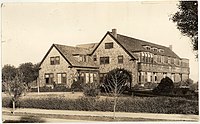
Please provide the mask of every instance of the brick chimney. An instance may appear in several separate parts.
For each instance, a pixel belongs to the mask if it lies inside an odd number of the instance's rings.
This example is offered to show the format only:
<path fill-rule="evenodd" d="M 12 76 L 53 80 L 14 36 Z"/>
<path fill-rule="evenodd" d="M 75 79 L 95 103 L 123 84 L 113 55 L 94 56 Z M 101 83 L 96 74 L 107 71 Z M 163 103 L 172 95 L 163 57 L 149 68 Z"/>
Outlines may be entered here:
<path fill-rule="evenodd" d="M 112 29 L 112 33 L 115 38 L 117 39 L 117 29 Z"/>
<path fill-rule="evenodd" d="M 169 45 L 169 49 L 172 50 L 172 45 Z"/>

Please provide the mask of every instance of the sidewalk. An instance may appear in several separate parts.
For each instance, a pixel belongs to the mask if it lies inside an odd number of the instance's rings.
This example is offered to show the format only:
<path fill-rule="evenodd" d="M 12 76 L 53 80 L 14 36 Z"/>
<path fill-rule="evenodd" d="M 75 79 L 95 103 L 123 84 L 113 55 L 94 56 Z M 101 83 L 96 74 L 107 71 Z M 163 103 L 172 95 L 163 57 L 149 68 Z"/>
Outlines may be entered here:
<path fill-rule="evenodd" d="M 116 112 L 116 117 L 121 117 L 136 118 L 153 119 L 157 119 L 173 121 L 199 121 L 199 115 L 195 115 L 177 114 L 165 114 L 147 113 L 136 113 L 120 112 Z M 90 111 L 80 111 L 62 110 L 51 110 L 41 109 L 19 108 L 21 109 L 16 109 L 15 113 L 21 113 L 38 114 L 44 114 L 63 115 L 70 115 L 83 116 L 100 117 L 113 117 L 113 112 L 108 112 Z M 9 112 L 12 110 L 9 108 L 2 108 L 2 112 Z"/>

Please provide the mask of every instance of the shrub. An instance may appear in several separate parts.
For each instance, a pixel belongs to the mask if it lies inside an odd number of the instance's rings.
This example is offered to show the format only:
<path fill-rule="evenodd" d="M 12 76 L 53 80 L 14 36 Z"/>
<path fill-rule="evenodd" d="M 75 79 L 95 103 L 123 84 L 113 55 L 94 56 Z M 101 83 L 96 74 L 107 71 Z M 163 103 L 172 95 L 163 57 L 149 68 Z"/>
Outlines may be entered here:
<path fill-rule="evenodd" d="M 143 90 L 144 88 L 145 87 L 140 84 L 135 84 L 132 89 L 135 90 Z"/>
<path fill-rule="evenodd" d="M 71 86 L 72 91 L 83 91 L 84 86 L 83 86 L 82 82 L 78 81 L 73 81 L 72 85 Z"/>
<path fill-rule="evenodd" d="M 144 84 L 144 88 L 147 89 L 153 89 L 157 87 L 159 85 L 156 83 L 148 82 Z"/>
<path fill-rule="evenodd" d="M 118 99 L 119 101 L 116 107 L 116 111 L 121 112 L 137 112 L 156 113 L 177 114 L 198 114 L 199 110 L 198 104 L 198 100 L 189 100 L 184 98 L 178 97 L 175 98 L 171 97 L 130 97 L 128 98 L 120 98 Z M 54 97 L 47 97 L 43 98 L 32 98 L 20 99 L 20 106 L 23 108 L 32 108 L 47 109 L 68 110 L 89 111 L 113 111 L 113 98 L 95 99 L 97 98 L 89 97 L 83 97 L 76 99 L 70 99 Z M 6 98 L 3 98 L 3 107 L 7 107 Z"/>
<path fill-rule="evenodd" d="M 101 90 L 99 90 L 97 85 L 94 84 L 96 83 L 91 83 L 93 84 L 89 84 L 85 85 L 83 92 L 85 96 L 90 96 L 95 97 L 99 95 L 100 91 Z"/>
<path fill-rule="evenodd" d="M 168 77 L 164 77 L 166 78 L 163 78 L 156 88 L 153 89 L 153 92 L 157 94 L 170 94 L 172 91 L 174 87 L 173 81 Z"/>

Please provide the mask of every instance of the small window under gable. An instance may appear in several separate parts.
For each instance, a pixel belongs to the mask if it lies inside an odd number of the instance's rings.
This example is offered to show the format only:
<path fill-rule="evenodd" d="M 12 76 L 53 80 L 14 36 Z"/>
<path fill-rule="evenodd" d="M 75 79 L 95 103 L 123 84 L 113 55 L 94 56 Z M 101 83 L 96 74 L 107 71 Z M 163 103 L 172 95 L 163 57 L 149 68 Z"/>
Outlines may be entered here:
<path fill-rule="evenodd" d="M 119 55 L 118 58 L 118 63 L 123 63 L 123 55 Z"/>
<path fill-rule="evenodd" d="M 113 42 L 109 42 L 111 43 L 105 43 L 105 49 L 109 49 L 113 48 Z"/>
<path fill-rule="evenodd" d="M 97 55 L 94 55 L 93 57 L 93 61 L 97 61 Z"/>

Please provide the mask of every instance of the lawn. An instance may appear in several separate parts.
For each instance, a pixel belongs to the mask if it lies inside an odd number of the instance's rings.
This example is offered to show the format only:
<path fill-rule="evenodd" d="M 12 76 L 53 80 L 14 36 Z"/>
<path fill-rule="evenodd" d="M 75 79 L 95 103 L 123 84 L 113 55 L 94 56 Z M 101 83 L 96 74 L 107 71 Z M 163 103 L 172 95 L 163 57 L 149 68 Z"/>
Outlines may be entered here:
<path fill-rule="evenodd" d="M 52 93 L 29 93 L 25 96 L 21 97 L 18 104 L 18 107 L 25 108 L 30 108 L 51 109 L 70 110 L 91 111 L 113 111 L 113 101 L 112 97 L 109 97 L 103 96 L 92 98 L 94 97 L 84 97 L 82 92 L 75 92 L 74 94 L 70 92 L 60 93 L 54 93 L 50 92 Z M 199 114 L 198 100 L 193 100 L 180 97 L 165 97 L 161 96 L 157 97 L 150 97 L 126 96 L 122 96 L 124 97 L 119 97 L 118 100 L 117 104 L 116 111 L 127 112 L 137 112 L 156 113 L 177 114 Z M 10 105 L 10 99 L 4 93 L 3 96 L 3 101 L 2 106 L 5 107 L 9 107 Z"/>

